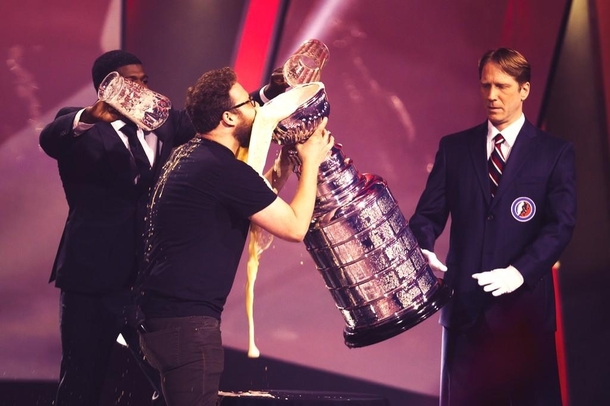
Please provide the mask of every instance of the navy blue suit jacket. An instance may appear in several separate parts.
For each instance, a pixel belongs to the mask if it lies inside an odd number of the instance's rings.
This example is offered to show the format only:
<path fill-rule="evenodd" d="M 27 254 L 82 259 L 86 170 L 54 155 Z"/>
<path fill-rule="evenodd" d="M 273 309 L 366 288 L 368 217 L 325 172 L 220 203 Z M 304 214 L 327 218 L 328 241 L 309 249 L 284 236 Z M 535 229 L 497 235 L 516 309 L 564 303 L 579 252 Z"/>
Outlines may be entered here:
<path fill-rule="evenodd" d="M 537 329 L 555 330 L 554 290 L 551 269 L 570 240 L 575 223 L 576 205 L 574 151 L 572 144 L 543 132 L 526 120 L 511 151 L 495 198 L 491 200 L 487 168 L 486 147 L 487 122 L 462 132 L 443 137 L 424 191 L 409 224 L 422 248 L 433 251 L 436 239 L 442 232 L 450 215 L 451 221 L 450 244 L 446 262 L 448 269 L 444 279 L 455 291 L 455 295 L 441 312 L 441 324 L 446 327 L 466 328 L 474 323 L 478 317 L 484 316 L 492 329 L 501 330 L 517 323 L 527 323 Z M 474 273 L 510 266 L 517 267 L 526 282 L 515 292 L 495 297 L 482 289 L 472 277 Z"/>
<path fill-rule="evenodd" d="M 57 115 L 54 121 L 46 126 L 40 134 L 40 145 L 47 154 L 57 160 L 60 176 L 69 208 L 68 215 L 50 277 L 58 288 L 68 291 L 87 293 L 105 293 L 128 288 L 134 281 L 137 271 L 136 253 L 142 246 L 143 224 L 147 200 L 148 190 L 135 186 L 130 174 L 131 156 L 125 145 L 111 125 L 104 122 L 97 123 L 83 134 L 75 137 L 72 129 L 75 116 L 79 108 L 63 108 Z M 153 169 L 157 178 L 163 163 L 167 161 L 173 147 L 186 142 L 196 134 L 186 112 L 172 110 L 168 119 L 155 133 L 158 137 L 157 154 Z"/>

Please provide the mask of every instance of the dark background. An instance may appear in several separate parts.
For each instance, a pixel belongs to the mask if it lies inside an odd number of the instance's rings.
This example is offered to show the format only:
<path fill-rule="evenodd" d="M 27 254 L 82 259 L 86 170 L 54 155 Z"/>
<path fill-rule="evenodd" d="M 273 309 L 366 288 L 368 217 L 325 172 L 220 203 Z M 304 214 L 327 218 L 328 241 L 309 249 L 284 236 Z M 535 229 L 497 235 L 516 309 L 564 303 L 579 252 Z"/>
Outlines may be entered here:
<path fill-rule="evenodd" d="M 184 91 L 204 70 L 234 65 L 246 89 L 253 90 L 265 82 L 270 69 L 281 64 L 304 39 L 317 38 L 328 44 L 331 56 L 322 76 L 333 111 L 328 126 L 358 169 L 385 177 L 405 216 L 409 217 L 423 188 L 440 136 L 482 123 L 484 115 L 478 95 L 476 61 L 485 50 L 506 45 L 520 50 L 533 65 L 532 89 L 524 113 L 533 122 L 576 144 L 579 210 L 575 236 L 562 257 L 558 274 L 560 324 L 559 339 L 565 394 L 571 405 L 601 405 L 609 395 L 610 325 L 605 293 L 610 279 L 610 184 L 608 122 L 610 91 L 610 6 L 603 0 L 456 0 L 344 0 L 288 1 L 275 0 L 127 1 L 24 0 L 0 5 L 0 50 L 6 62 L 0 66 L 0 180 L 0 405 L 50 405 L 59 369 L 58 290 L 46 283 L 67 211 L 55 164 L 37 146 L 38 133 L 63 105 L 90 105 L 95 99 L 89 71 L 93 60 L 104 51 L 121 47 L 140 56 L 149 72 L 151 88 L 169 96 L 178 108 L 183 105 Z M 223 335 L 228 361 L 221 388 L 229 391 L 277 389 L 331 390 L 380 393 L 395 405 L 435 405 L 439 386 L 440 329 L 436 315 L 397 337 L 369 347 L 348 350 L 342 339 L 343 321 L 303 245 L 276 240 L 261 259 L 255 299 L 256 338 L 263 357 L 247 359 L 247 325 L 244 307 L 245 260 L 223 315 Z M 137 405 L 149 390 L 123 348 L 117 345 L 115 368 L 110 375 L 105 400 L 106 404 Z M 447 240 L 443 235 L 435 250 L 444 258 Z M 295 184 L 293 178 L 281 195 L 289 197 Z"/>

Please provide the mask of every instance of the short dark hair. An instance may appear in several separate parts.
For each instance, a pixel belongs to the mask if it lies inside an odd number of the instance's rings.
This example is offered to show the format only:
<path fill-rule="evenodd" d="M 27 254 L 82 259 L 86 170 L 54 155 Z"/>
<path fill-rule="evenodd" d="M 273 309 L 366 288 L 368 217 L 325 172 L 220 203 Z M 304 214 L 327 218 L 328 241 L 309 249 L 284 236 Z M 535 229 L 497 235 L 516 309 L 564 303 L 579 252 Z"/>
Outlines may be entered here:
<path fill-rule="evenodd" d="M 217 127 L 222 118 L 222 114 L 231 108 L 233 103 L 229 93 L 234 84 L 237 82 L 237 76 L 234 70 L 228 66 L 223 68 L 206 72 L 198 79 L 195 85 L 187 89 L 185 108 L 198 134 L 205 134 Z"/>
<path fill-rule="evenodd" d="M 531 67 L 528 61 L 522 54 L 515 50 L 510 48 L 499 48 L 497 49 L 487 51 L 480 59 L 478 63 L 479 78 L 481 78 L 483 68 L 487 63 L 492 62 L 497 63 L 503 71 L 512 77 L 521 85 L 527 82 L 530 82 L 531 76 Z"/>
<path fill-rule="evenodd" d="M 92 74 L 93 84 L 96 90 L 97 91 L 102 80 L 110 73 L 123 66 L 135 64 L 142 65 L 142 63 L 138 57 L 126 51 L 120 50 L 112 50 L 103 54 L 96 59 L 92 67 Z"/>

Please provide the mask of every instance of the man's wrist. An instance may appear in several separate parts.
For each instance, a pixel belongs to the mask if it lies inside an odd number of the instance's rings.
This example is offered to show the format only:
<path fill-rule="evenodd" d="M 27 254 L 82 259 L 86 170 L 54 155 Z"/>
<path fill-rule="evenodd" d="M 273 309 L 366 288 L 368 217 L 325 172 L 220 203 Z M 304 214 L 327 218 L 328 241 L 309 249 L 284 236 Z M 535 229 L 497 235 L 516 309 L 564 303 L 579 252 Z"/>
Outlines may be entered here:
<path fill-rule="evenodd" d="M 260 89 L 259 94 L 260 98 L 264 105 L 272 99 L 266 96 L 265 91 L 268 87 L 268 85 L 265 85 L 264 87 Z"/>
<path fill-rule="evenodd" d="M 92 123 L 85 122 L 83 116 L 86 115 L 86 109 L 81 109 L 75 115 L 72 127 L 73 134 L 76 138 L 81 135 L 92 127 L 95 125 Z"/>

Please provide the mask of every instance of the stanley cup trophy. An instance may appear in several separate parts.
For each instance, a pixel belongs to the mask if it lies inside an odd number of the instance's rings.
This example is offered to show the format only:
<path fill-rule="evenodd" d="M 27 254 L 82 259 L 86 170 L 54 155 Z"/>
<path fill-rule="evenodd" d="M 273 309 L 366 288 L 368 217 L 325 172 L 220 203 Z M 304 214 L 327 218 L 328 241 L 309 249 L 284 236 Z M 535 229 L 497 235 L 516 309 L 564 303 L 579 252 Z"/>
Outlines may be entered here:
<path fill-rule="evenodd" d="M 351 159 L 347 158 L 340 144 L 335 144 L 329 157 L 321 164 L 318 177 L 317 197 L 312 221 L 304 241 L 305 245 L 346 323 L 344 334 L 345 344 L 351 348 L 362 347 L 380 342 L 404 332 L 429 317 L 446 304 L 452 294 L 450 287 L 434 275 L 421 253 L 419 246 L 385 180 L 376 175 L 358 172 Z M 323 83 L 314 82 L 294 87 L 270 102 L 298 106 L 291 115 L 279 122 L 273 133 L 273 142 L 282 145 L 293 145 L 308 139 L 322 119 L 330 114 L 330 108 Z M 292 158 L 298 163 L 298 158 L 293 150 Z M 298 164 L 294 171 L 300 176 Z"/>

